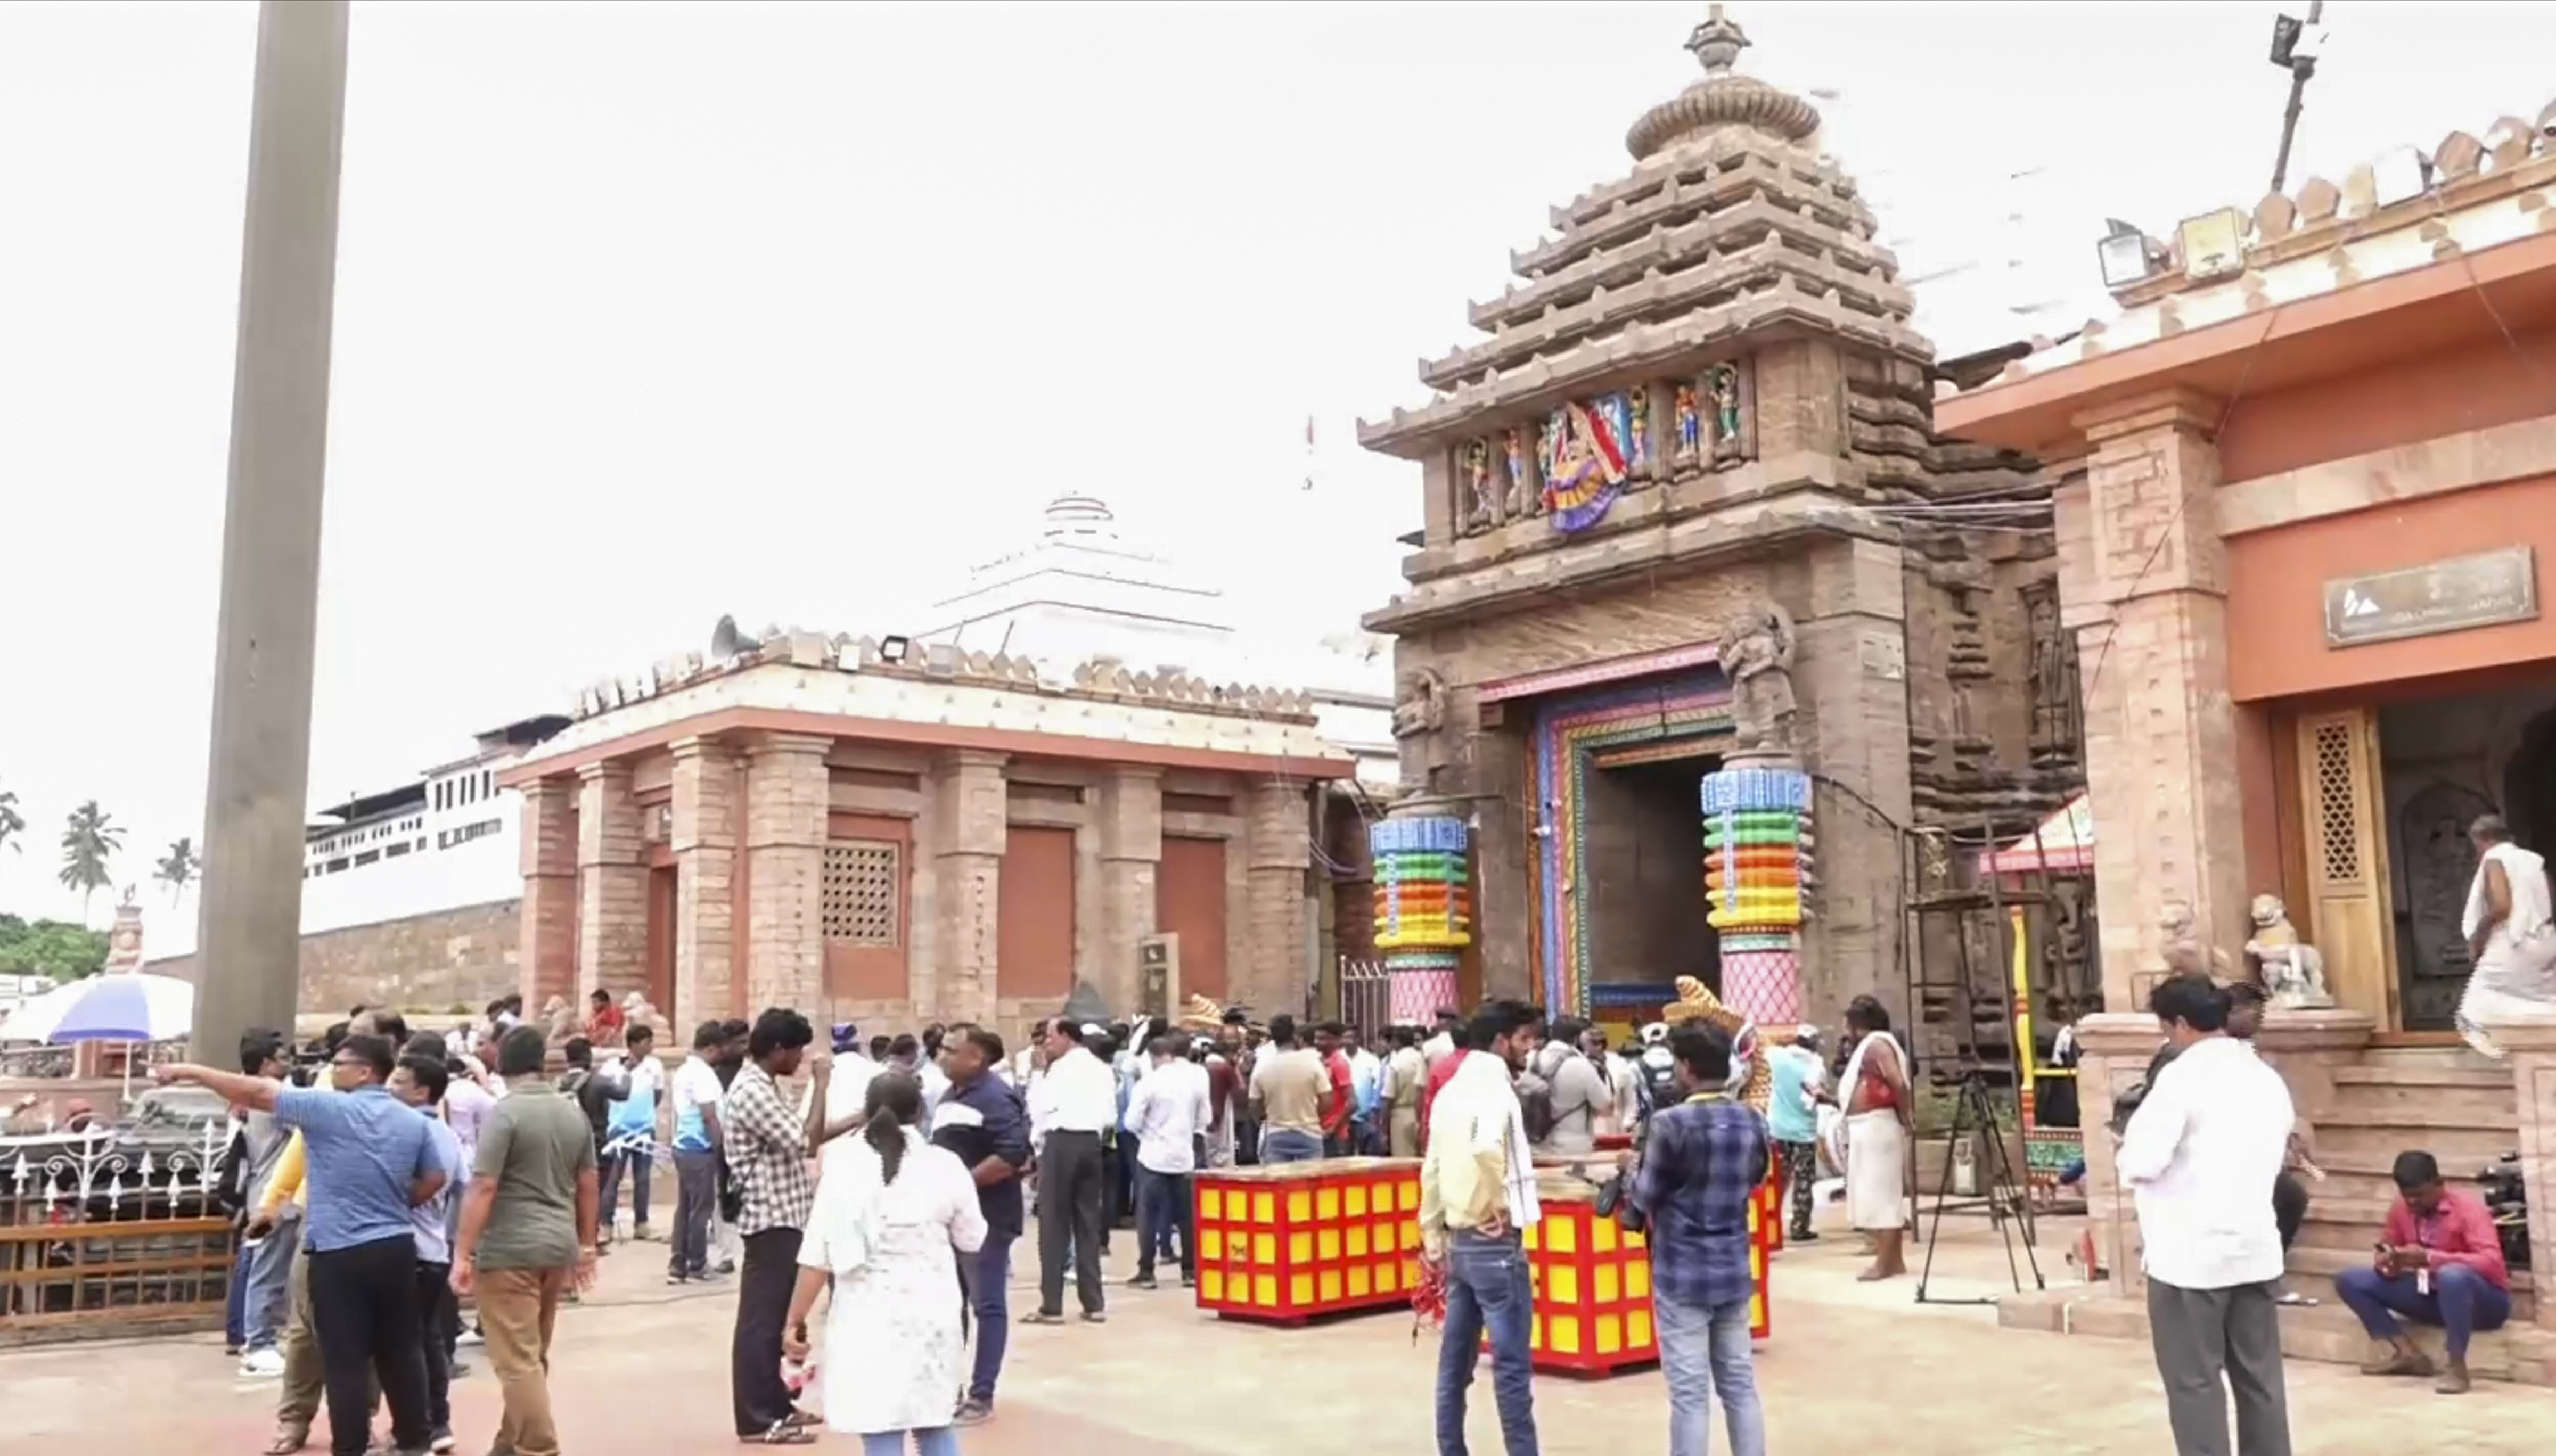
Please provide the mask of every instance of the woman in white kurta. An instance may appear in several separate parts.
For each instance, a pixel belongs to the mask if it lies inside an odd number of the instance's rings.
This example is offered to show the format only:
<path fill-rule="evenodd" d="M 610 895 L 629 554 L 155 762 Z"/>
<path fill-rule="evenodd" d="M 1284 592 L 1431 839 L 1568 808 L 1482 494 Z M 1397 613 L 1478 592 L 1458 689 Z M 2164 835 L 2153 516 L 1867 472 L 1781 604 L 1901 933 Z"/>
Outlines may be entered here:
<path fill-rule="evenodd" d="M 786 1347 L 794 1359 L 806 1359 L 805 1325 L 821 1290 L 832 1286 L 819 1371 L 826 1423 L 834 1431 L 862 1435 L 866 1456 L 905 1456 L 909 1435 L 919 1456 L 955 1456 L 958 1447 L 950 1424 L 967 1374 L 959 1282 L 953 1251 L 974 1252 L 987 1235 L 973 1179 L 956 1154 L 930 1144 L 923 1133 L 920 1083 L 904 1072 L 879 1074 L 867 1088 L 865 1129 L 822 1175 L 800 1254 L 801 1273 L 787 1321 Z"/>

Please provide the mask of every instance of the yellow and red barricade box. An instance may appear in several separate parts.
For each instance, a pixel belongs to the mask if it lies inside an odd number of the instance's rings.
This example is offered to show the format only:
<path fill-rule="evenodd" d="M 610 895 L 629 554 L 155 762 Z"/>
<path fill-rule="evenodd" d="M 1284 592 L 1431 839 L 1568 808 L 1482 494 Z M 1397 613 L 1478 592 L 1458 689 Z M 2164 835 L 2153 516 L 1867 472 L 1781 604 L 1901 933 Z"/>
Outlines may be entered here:
<path fill-rule="evenodd" d="M 1771 1158 L 1767 1179 L 1758 1187 L 1752 1211 L 1752 1244 L 1757 1230 L 1762 1229 L 1764 1250 L 1767 1254 L 1782 1253 L 1785 1247 L 1784 1196 L 1785 1192 L 1784 1167 L 1780 1158 Z"/>
<path fill-rule="evenodd" d="M 1545 1176 L 1538 1184 L 1543 1219 L 1523 1236 L 1534 1289 L 1530 1338 L 1533 1365 L 1536 1370 L 1598 1377 L 1659 1360 L 1653 1317 L 1651 1272 L 1646 1238 L 1595 1212 L 1595 1189 L 1580 1178 Z M 1751 1334 L 1759 1340 L 1770 1335 L 1768 1221 L 1760 1198 L 1750 1202 Z"/>
<path fill-rule="evenodd" d="M 1195 1177 L 1199 1307 L 1225 1317 L 1291 1324 L 1334 1312 L 1407 1305 L 1417 1279 L 1419 1179 L 1417 1159 L 1338 1158 L 1280 1165 L 1202 1170 Z"/>

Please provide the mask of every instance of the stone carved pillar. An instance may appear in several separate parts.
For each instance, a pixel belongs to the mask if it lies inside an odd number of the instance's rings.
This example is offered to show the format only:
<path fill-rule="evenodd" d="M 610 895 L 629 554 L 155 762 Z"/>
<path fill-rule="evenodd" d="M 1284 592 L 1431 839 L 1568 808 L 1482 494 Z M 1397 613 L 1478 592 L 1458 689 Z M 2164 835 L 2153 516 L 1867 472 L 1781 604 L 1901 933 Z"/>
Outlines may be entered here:
<path fill-rule="evenodd" d="M 2107 1006 L 2133 1010 L 2141 971 L 2161 965 L 2158 927 L 2171 905 L 2190 908 L 2195 937 L 2238 967 L 2248 928 L 2236 715 L 2229 689 L 2225 555 L 2213 497 L 2219 478 L 2216 402 L 2182 392 L 2130 402 L 2077 419 L 2091 445 L 2086 479 L 2058 495 L 2064 626 L 2077 634 L 2085 711 L 2085 762 L 2097 833 L 2096 878 L 2103 913 L 2101 952 Z"/>
<path fill-rule="evenodd" d="M 664 1008 L 683 1036 L 704 1020 L 731 1015 L 737 1004 L 734 886 L 738 834 L 736 755 L 723 743 L 696 737 L 674 742 L 671 846 L 677 861 L 675 988 L 672 1007 Z"/>
<path fill-rule="evenodd" d="M 749 918 L 745 972 L 747 1016 L 765 1007 L 786 1006 L 805 1010 L 821 1006 L 825 995 L 822 879 L 828 824 L 830 780 L 825 758 L 833 742 L 826 737 L 768 733 L 747 746 L 743 845 L 747 861 Z"/>
<path fill-rule="evenodd" d="M 2556 1297 L 2549 1289 L 2550 1271 L 2556 1271 L 2556 1016 L 2492 1024 L 2486 1029 L 2494 1041 L 2508 1052 L 2516 1096 L 2520 1160 L 2528 1207 L 2532 1273 L 2537 1282 L 2534 1322 L 2541 1331 L 2556 1332 Z M 2539 1383 L 2556 1383 L 2556 1351 L 2549 1351 L 2548 1368 L 2537 1377 Z"/>
<path fill-rule="evenodd" d="M 1279 1011 L 1299 1012 L 1308 1007 L 1315 968 L 1308 964 L 1307 900 L 1306 876 L 1310 858 L 1308 789 L 1305 784 L 1263 780 L 1254 783 L 1245 792 L 1246 912 L 1239 955 L 1228 953 L 1227 965 L 1243 970 L 1232 986 L 1232 1000 L 1250 1006 L 1262 1019 Z"/>
<path fill-rule="evenodd" d="M 964 1018 L 990 1020 L 994 1015 L 998 984 L 1001 871 L 1008 838 L 1008 788 L 1004 774 L 1006 754 L 960 748 L 944 754 L 932 780 L 937 836 L 933 847 L 937 953 L 931 965 L 915 972 L 915 1003 L 944 1021 Z"/>
<path fill-rule="evenodd" d="M 576 995 L 577 888 L 577 788 L 573 780 L 543 779 L 523 785 L 520 864 L 524 890 L 520 910 L 519 990 L 528 1006 L 536 1010 L 554 995 L 573 999 Z"/>
<path fill-rule="evenodd" d="M 1142 996 L 1136 942 L 1157 930 L 1157 887 L 1162 848 L 1161 770 L 1149 766 L 1115 766 L 1100 787 L 1096 821 L 1100 876 L 1101 926 L 1093 948 L 1097 963 L 1086 977 L 1112 1009 L 1131 1014 Z"/>
<path fill-rule="evenodd" d="M 582 1012 L 582 993 L 600 986 L 618 998 L 646 987 L 646 878 L 641 811 L 631 793 L 631 771 L 627 764 L 604 763 L 582 766 L 577 779 L 578 948 L 575 987 L 566 994 L 572 1008 Z M 538 1011 L 544 1002 L 528 1001 L 528 1008 Z"/>

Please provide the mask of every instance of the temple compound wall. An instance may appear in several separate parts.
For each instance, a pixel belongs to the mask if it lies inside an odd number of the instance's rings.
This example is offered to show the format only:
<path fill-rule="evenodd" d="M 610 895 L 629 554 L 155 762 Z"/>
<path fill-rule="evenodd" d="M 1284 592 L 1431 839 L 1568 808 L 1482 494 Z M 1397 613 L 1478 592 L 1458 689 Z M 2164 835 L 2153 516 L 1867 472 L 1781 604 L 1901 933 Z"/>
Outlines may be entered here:
<path fill-rule="evenodd" d="M 826 1020 L 903 1027 L 975 1020 L 1013 1038 L 1084 988 L 1119 1017 L 1141 1008 L 1140 940 L 1177 935 L 1180 995 L 1247 1005 L 1260 1014 L 1305 1008 L 1324 884 L 1309 878 L 1316 807 L 1349 764 L 1323 744 L 1300 695 L 1130 673 L 1110 661 L 1086 665 L 1070 682 L 1042 680 L 1033 664 L 918 646 L 919 661 L 885 662 L 874 643 L 792 632 L 714 664 L 690 657 L 585 693 L 576 722 L 503 776 L 525 798 L 521 987 L 530 1005 L 601 989 L 642 992 L 680 1028 L 780 1005 Z"/>
<path fill-rule="evenodd" d="M 1621 1020 L 1647 1020 L 1689 973 L 1762 1021 L 1833 1020 L 1848 998 L 1869 991 L 1899 1005 L 1908 937 L 1902 832 L 1945 822 L 2028 829 L 2077 787 L 2074 660 L 2057 611 L 2049 475 L 2028 456 L 1936 437 L 1932 346 L 1908 325 L 1911 300 L 1851 178 L 1818 150 L 1815 109 L 1729 67 L 1745 37 L 1718 14 L 1690 40 L 1708 75 L 1633 126 L 1634 171 L 1553 211 L 1554 236 L 1512 256 L 1519 280 L 1470 316 L 1488 336 L 1420 366 L 1431 401 L 1362 426 L 1361 443 L 1419 464 L 1425 527 L 1403 569 L 1409 588 L 1365 620 L 1396 637 L 1406 813 L 1459 820 L 1468 830 L 1474 922 L 1463 959 L 1478 990 Z"/>

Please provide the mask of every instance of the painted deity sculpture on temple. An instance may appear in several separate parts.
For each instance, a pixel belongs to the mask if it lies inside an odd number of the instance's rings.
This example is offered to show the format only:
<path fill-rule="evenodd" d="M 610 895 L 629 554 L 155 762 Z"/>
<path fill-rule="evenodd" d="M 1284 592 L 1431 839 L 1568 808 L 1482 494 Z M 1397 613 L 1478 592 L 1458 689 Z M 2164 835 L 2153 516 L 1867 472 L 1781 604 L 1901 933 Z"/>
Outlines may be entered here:
<path fill-rule="evenodd" d="M 1697 391 L 1691 383 L 1681 383 L 1676 388 L 1674 399 L 1675 459 L 1682 463 L 1695 461 L 1701 457 L 1703 422 Z"/>
<path fill-rule="evenodd" d="M 1630 422 L 1628 435 L 1628 471 L 1637 476 L 1647 476 L 1649 472 L 1650 391 L 1646 386 L 1638 386 L 1629 391 Z"/>
<path fill-rule="evenodd" d="M 1508 481 L 1507 509 L 1511 518 L 1526 516 L 1534 488 L 1527 467 L 1527 448 L 1524 429 L 1513 425 L 1502 433 L 1502 446 Z"/>
<path fill-rule="evenodd" d="M 1470 513 L 1467 525 L 1476 529 L 1487 526 L 1493 518 L 1495 507 L 1494 489 L 1487 442 L 1480 439 L 1467 441 L 1462 457 Z"/>
<path fill-rule="evenodd" d="M 1735 366 L 1726 363 L 1714 366 L 1707 375 L 1707 391 L 1715 410 L 1713 453 L 1716 459 L 1734 458 L 1742 452 L 1738 376 Z"/>
<path fill-rule="evenodd" d="M 1769 603 L 1738 613 L 1725 628 L 1718 647 L 1722 669 L 1731 684 L 1734 748 L 1741 753 L 1786 754 L 1791 751 L 1796 702 L 1789 675 L 1795 645 L 1794 627 L 1782 609 Z"/>
<path fill-rule="evenodd" d="M 2322 1009 L 2334 1005 L 2322 975 L 2322 954 L 2303 941 L 2289 919 L 2282 900 L 2266 893 L 2253 898 L 2248 910 L 2254 930 L 2243 949 L 2273 1007 L 2287 1009 Z"/>

